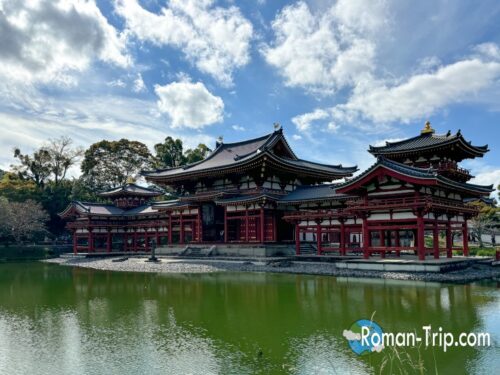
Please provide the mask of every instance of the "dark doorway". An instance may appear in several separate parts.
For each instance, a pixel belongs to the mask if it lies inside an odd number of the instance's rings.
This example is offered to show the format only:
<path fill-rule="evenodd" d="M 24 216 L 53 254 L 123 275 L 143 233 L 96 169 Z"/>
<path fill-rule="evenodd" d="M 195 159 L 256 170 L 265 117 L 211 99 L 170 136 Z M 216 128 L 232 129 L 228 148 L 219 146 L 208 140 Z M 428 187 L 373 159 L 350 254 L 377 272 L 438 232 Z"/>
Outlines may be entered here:
<path fill-rule="evenodd" d="M 288 222 L 282 219 L 284 212 L 282 211 L 276 211 L 272 214 L 276 215 L 277 235 L 277 242 L 285 242 L 294 241 L 295 237 L 295 228 L 294 224 Z"/>
<path fill-rule="evenodd" d="M 213 203 L 205 203 L 201 205 L 202 220 L 202 224 L 203 242 L 224 242 L 224 208 Z"/>

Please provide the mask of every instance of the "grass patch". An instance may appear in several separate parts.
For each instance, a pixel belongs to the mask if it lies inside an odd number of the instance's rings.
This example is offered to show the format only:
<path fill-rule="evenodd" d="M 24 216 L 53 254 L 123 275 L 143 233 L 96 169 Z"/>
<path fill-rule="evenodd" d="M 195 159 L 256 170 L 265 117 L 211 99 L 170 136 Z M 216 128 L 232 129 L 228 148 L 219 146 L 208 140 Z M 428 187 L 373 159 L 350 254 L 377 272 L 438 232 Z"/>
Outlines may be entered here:
<path fill-rule="evenodd" d="M 477 247 L 479 248 L 470 248 L 469 251 L 470 255 L 479 256 L 491 256 L 491 257 L 495 256 L 496 249 L 494 248 L 481 248 Z"/>

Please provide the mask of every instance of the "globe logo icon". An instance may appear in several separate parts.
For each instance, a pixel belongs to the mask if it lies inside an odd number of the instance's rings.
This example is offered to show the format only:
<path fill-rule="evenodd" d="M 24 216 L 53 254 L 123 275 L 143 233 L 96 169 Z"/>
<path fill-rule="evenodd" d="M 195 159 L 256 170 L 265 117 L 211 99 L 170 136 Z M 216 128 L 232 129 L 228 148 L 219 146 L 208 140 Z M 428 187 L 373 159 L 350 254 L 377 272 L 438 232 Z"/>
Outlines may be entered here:
<path fill-rule="evenodd" d="M 352 324 L 349 330 L 344 330 L 343 335 L 348 341 L 350 348 L 358 355 L 367 355 L 373 352 L 379 352 L 384 348 L 383 343 L 383 330 L 376 322 L 365 319 L 361 319 Z"/>

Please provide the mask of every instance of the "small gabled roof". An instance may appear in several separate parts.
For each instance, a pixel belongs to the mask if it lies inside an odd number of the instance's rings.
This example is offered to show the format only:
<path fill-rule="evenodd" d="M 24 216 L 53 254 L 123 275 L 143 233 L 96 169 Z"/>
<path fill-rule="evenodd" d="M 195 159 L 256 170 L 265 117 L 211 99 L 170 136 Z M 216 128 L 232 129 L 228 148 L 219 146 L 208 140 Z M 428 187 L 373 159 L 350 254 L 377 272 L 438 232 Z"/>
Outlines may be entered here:
<path fill-rule="evenodd" d="M 338 184 L 322 184 L 318 185 L 306 185 L 300 186 L 296 189 L 286 196 L 280 199 L 279 204 L 289 204 L 311 202 L 318 202 L 326 200 L 333 200 L 331 199 L 340 200 L 350 198 L 352 198 L 352 196 L 345 194 L 339 193 L 335 190 Z"/>
<path fill-rule="evenodd" d="M 437 185 L 456 190 L 465 191 L 477 195 L 481 195 L 490 194 L 493 190 L 493 185 L 486 186 L 460 182 L 450 179 L 438 174 L 433 168 L 421 168 L 410 166 L 381 157 L 379 157 L 376 163 L 365 171 L 354 178 L 344 183 L 338 184 L 337 191 L 342 193 L 346 193 L 368 180 L 372 174 L 379 168 L 383 168 L 393 172 L 399 177 L 406 176 L 408 180 L 416 184 L 425 185 Z"/>
<path fill-rule="evenodd" d="M 126 196 L 149 197 L 155 197 L 164 194 L 160 191 L 155 189 L 140 186 L 133 183 L 127 183 L 127 184 L 105 191 L 98 194 L 99 196 L 104 197 Z"/>
<path fill-rule="evenodd" d="M 65 210 L 58 214 L 62 218 L 68 218 L 75 215 L 88 216 L 92 215 L 103 216 L 120 216 L 122 217 L 127 216 L 151 214 L 157 213 L 156 209 L 150 204 L 143 205 L 128 209 L 123 209 L 113 205 L 76 201 L 74 201 L 69 204 Z"/>
<path fill-rule="evenodd" d="M 270 134 L 257 138 L 239 142 L 231 143 L 220 143 L 216 149 L 206 158 L 198 162 L 175 168 L 161 169 L 153 171 L 143 171 L 142 174 L 146 179 L 154 181 L 172 181 L 204 174 L 205 173 L 213 174 L 217 172 L 229 171 L 235 168 L 245 167 L 245 165 L 250 165 L 263 157 L 267 157 L 271 160 L 290 169 L 298 171 L 303 171 L 309 174 L 317 174 L 323 177 L 328 176 L 335 178 L 352 175 L 357 169 L 357 167 L 344 167 L 341 165 L 328 165 L 311 162 L 299 159 L 293 152 L 284 137 L 282 129 L 279 129 Z M 271 152 L 278 143 L 280 143 L 281 153 L 279 154 Z"/>
<path fill-rule="evenodd" d="M 443 135 L 439 135 L 432 132 L 423 133 L 415 137 L 396 142 L 388 142 L 383 146 L 370 146 L 368 151 L 375 156 L 384 156 L 415 153 L 421 153 L 422 151 L 431 150 L 438 148 L 446 148 L 454 146 L 459 148 L 470 157 L 481 157 L 488 151 L 488 145 L 480 146 L 471 145 L 471 142 L 466 141 L 459 130 L 456 134 L 452 134 L 449 132 Z"/>
<path fill-rule="evenodd" d="M 84 215 L 123 215 L 124 210 L 113 205 L 111 205 L 96 203 L 76 201 L 72 201 L 65 210 L 58 214 L 62 218 L 71 216 L 75 214 Z"/>

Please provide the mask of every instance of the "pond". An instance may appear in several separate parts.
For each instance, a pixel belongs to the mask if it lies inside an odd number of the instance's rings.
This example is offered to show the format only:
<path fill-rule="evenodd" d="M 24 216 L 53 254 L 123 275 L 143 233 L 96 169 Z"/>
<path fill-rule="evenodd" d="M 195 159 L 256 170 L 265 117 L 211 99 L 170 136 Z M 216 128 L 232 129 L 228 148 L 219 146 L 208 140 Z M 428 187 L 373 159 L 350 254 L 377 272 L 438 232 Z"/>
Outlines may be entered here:
<path fill-rule="evenodd" d="M 500 367 L 500 285 L 493 281 L 464 285 L 455 285 L 387 280 L 256 273 L 160 274 L 109 272 L 39 263 L 0 264 L 0 374 L 318 374 L 413 373 L 423 364 L 429 374 L 494 374 Z M 372 317 L 387 332 L 420 332 L 422 326 L 430 324 L 449 332 L 489 332 L 493 345 L 487 348 L 449 348 L 445 353 L 442 348 L 421 348 L 399 349 L 397 354 L 387 348 L 380 352 L 358 357 L 349 347 L 343 333 L 355 320 Z"/>

